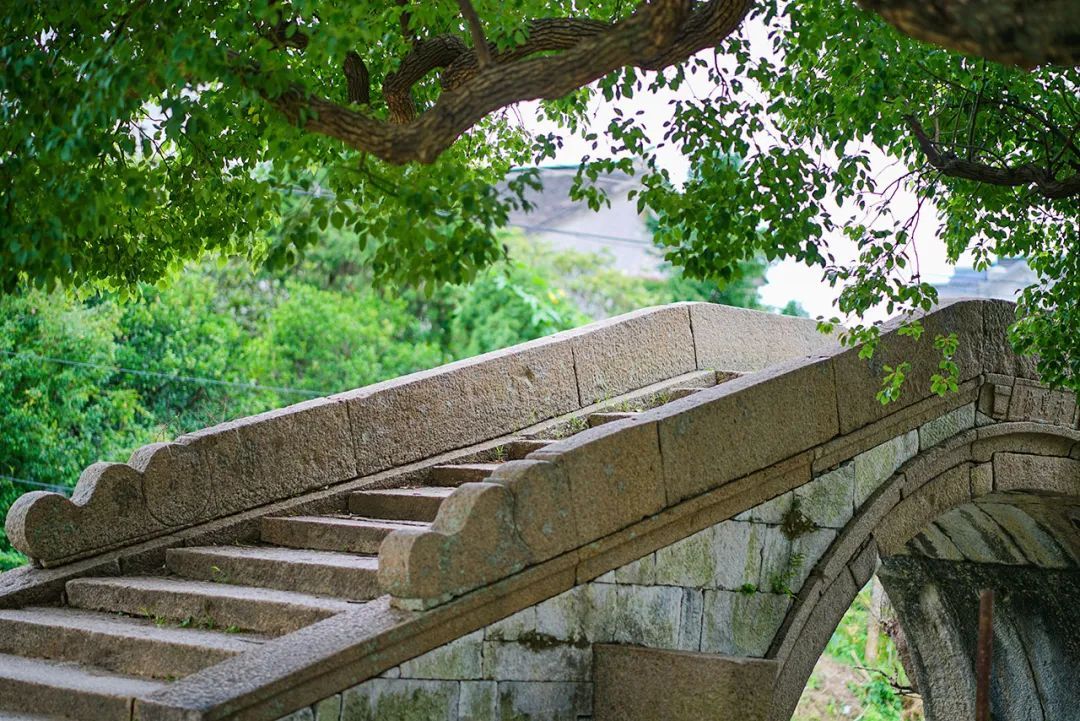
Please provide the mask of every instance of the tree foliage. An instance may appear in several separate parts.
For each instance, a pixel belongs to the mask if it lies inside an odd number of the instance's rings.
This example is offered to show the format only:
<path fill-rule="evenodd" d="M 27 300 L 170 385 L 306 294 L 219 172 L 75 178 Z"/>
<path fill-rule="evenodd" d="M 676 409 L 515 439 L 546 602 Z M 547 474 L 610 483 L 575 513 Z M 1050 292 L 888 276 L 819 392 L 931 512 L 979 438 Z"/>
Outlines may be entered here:
<path fill-rule="evenodd" d="M 839 311 L 857 316 L 880 304 L 895 312 L 927 307 L 936 295 L 920 274 L 912 238 L 918 226 L 935 225 L 954 259 L 968 251 L 982 267 L 995 255 L 1026 255 L 1042 281 L 1024 294 L 1014 338 L 1021 349 L 1041 353 L 1046 381 L 1075 384 L 1080 361 L 1075 307 L 1080 276 L 1068 250 L 1080 233 L 1079 70 L 1044 65 L 1028 72 L 913 41 L 850 0 L 658 0 L 644 4 L 602 0 L 573 9 L 549 0 L 447 3 L 188 2 L 181 5 L 130 0 L 107 5 L 48 1 L 0 10 L 0 219 L 7 232 L 0 250 L 0 283 L 10 291 L 24 277 L 37 284 L 97 285 L 122 293 L 160 278 L 207 251 L 244 256 L 276 268 L 294 266 L 327 229 L 348 233 L 360 249 L 360 263 L 382 284 L 468 281 L 507 255 L 497 232 L 539 176 L 515 172 L 503 192 L 495 189 L 510 169 L 550 160 L 568 135 L 582 135 L 597 147 L 583 162 L 571 195 L 596 207 L 606 201 L 594 180 L 615 169 L 641 175 L 640 203 L 659 218 L 658 242 L 690 279 L 725 279 L 743 262 L 792 258 L 820 268 L 828 281 L 842 287 Z M 633 97 L 675 93 L 661 130 L 624 108 Z M 941 33 L 972 33 L 965 2 L 940 2 Z M 557 129 L 541 133 L 516 122 L 514 102 L 540 98 L 539 116 Z M 827 239 L 842 231 L 859 246 L 857 263 L 839 264 Z M 682 184 L 662 169 L 661 153 L 685 155 L 696 172 Z M 1035 31 L 1067 36 L 1067 22 L 1049 26 L 1034 17 L 1016 38 L 1027 48 Z M 588 127 L 589 111 L 600 102 L 612 107 L 615 119 L 603 130 Z M 890 200 L 904 185 L 919 201 L 915 214 L 901 214 Z M 895 21 L 904 16 L 901 0 L 866 2 Z M 875 328 L 855 327 L 851 340 L 874 342 Z M 884 178 L 874 168 L 882 156 L 898 170 Z M 987 43 L 969 38 L 957 47 L 982 52 Z M 1055 50 L 1041 60 L 1069 61 Z"/>

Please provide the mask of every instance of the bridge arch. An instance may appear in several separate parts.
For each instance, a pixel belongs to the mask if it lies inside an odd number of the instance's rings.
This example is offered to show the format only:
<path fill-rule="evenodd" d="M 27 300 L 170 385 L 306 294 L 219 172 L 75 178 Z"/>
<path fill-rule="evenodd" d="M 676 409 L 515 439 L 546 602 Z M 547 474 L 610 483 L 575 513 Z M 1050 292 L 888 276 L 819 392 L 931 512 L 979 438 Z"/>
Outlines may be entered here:
<path fill-rule="evenodd" d="M 1069 429 L 1023 423 L 1007 423 L 961 433 L 911 459 L 875 491 L 822 557 L 815 581 L 805 585 L 768 651 L 780 664 L 769 718 L 779 720 L 789 718 L 818 657 L 858 591 L 876 571 L 895 606 L 910 646 L 911 661 L 928 719 L 974 718 L 974 661 L 979 590 L 992 587 L 998 595 L 995 625 L 996 666 L 992 682 L 993 708 L 1002 719 L 1066 719 L 1080 704 L 1080 612 L 1074 603 L 1080 563 L 1080 462 L 1076 458 L 1078 434 Z M 850 576 L 830 572 L 841 563 L 847 563 Z"/>

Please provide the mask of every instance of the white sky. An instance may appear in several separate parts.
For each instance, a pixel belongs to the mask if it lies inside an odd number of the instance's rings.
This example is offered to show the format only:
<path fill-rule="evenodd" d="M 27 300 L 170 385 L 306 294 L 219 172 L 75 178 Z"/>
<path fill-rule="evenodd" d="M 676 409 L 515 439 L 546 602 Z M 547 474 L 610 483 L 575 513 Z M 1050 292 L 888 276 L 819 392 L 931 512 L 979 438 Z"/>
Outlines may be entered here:
<path fill-rule="evenodd" d="M 812 317 L 836 315 L 833 302 L 839 292 L 824 282 L 819 268 L 810 268 L 792 261 L 785 261 L 774 265 L 767 273 L 767 283 L 761 290 L 761 301 L 780 308 L 792 300 L 798 301 Z M 621 101 L 620 106 L 626 115 L 643 110 L 642 121 L 650 138 L 662 138 L 662 122 L 670 116 L 669 101 L 679 97 L 707 96 L 712 89 L 699 75 L 683 86 L 678 93 L 666 92 L 655 94 L 643 93 L 628 101 Z M 936 237 L 937 224 L 933 208 L 924 207 L 913 243 L 918 256 L 922 278 L 934 284 L 944 282 L 952 275 L 953 269 L 947 262 L 944 244 Z M 590 144 L 576 137 L 564 137 L 565 145 L 552 162 L 559 164 L 576 164 L 587 154 L 597 157 L 601 151 L 593 151 Z M 687 161 L 676 148 L 666 147 L 657 151 L 660 162 L 676 180 L 685 179 L 688 168 Z M 880 187 L 903 172 L 893 161 L 876 152 L 872 156 L 871 169 L 878 177 Z M 839 232 L 827 236 L 829 247 L 841 264 L 855 259 L 857 254 L 855 246 Z M 602 139 L 604 129 L 613 117 L 612 108 L 601 99 L 594 104 L 592 127 Z M 890 206 L 895 217 L 905 219 L 915 210 L 915 200 L 911 194 L 903 190 L 895 196 Z M 524 126 L 537 130 L 557 130 L 535 119 L 536 103 L 527 103 L 517 107 Z M 772 54 L 762 25 L 749 29 L 753 49 L 756 53 Z M 883 313 L 867 319 L 883 318 Z"/>

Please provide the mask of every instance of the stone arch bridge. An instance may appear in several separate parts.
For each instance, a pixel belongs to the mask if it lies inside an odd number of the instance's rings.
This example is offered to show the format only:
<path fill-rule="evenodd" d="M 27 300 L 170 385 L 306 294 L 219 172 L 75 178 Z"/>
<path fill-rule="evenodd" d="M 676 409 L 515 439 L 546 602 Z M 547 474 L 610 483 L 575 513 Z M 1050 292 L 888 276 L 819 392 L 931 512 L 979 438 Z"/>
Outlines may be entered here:
<path fill-rule="evenodd" d="M 928 386 L 938 360 L 930 344 L 887 332 L 869 363 L 817 333 L 812 322 L 705 304 L 652 308 L 442 368 L 222 425 L 138 450 L 126 464 L 100 463 L 85 469 L 73 497 L 28 493 L 8 513 L 6 532 L 35 565 L 0 575 L 0 714 L 5 718 L 64 718 L 96 721 L 249 719 L 425 721 L 700 720 L 781 721 L 788 718 L 824 645 L 860 587 L 878 572 L 899 612 L 930 719 L 974 718 L 972 662 L 978 589 L 998 590 L 992 699 L 995 718 L 1022 721 L 1076 719 L 1080 705 L 1080 440 L 1074 396 L 1039 385 L 1032 363 L 1011 354 L 1004 337 L 1014 309 L 1007 303 L 964 301 L 938 308 L 922 319 L 928 335 L 958 333 L 959 390 L 939 397 Z M 874 399 L 884 366 L 902 360 L 913 366 L 902 400 L 884 407 Z"/>

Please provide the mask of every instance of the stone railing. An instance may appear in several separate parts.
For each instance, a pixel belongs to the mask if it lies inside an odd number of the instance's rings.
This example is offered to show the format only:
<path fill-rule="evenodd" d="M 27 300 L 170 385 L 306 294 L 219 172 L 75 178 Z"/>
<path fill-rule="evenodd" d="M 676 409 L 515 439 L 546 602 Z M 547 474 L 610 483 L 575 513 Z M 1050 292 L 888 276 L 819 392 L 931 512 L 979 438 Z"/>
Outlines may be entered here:
<path fill-rule="evenodd" d="M 1006 344 L 1006 328 L 1014 318 L 1014 304 L 994 301 L 959 301 L 935 309 L 924 317 L 925 337 L 921 342 L 896 332 L 896 322 L 883 335 L 871 363 L 859 358 L 859 350 L 831 346 L 799 360 L 788 360 L 627 419 L 587 430 L 501 467 L 488 482 L 462 485 L 447 499 L 430 529 L 400 530 L 387 537 L 380 551 L 379 581 L 399 606 L 418 609 L 434 606 L 562 554 L 584 548 L 622 529 L 686 500 L 879 421 L 933 395 L 930 380 L 942 358 L 931 342 L 936 334 L 958 333 L 960 383 L 984 376 L 1036 377 L 1034 361 L 1016 356 Z M 885 367 L 904 361 L 912 365 L 900 399 L 886 406 L 877 401 L 873 391 L 880 386 Z M 1044 406 L 1054 392 L 1034 385 Z M 830 458 L 819 458 L 814 466 L 829 467 Z M 706 335 L 694 323 L 694 338 Z"/>
<path fill-rule="evenodd" d="M 96 463 L 83 471 L 71 500 L 57 494 L 33 492 L 18 499 L 7 516 L 6 529 L 13 545 L 43 567 L 56 566 L 256 508 L 278 500 L 363 477 L 514 432 L 638 388 L 696 370 L 756 371 L 791 357 L 802 356 L 831 342 L 816 332 L 815 322 L 701 303 L 682 303 L 635 312 L 521 345 L 345 393 L 226 423 L 137 450 L 127 463 Z M 465 495 L 457 495 L 453 507 L 459 512 Z"/>

